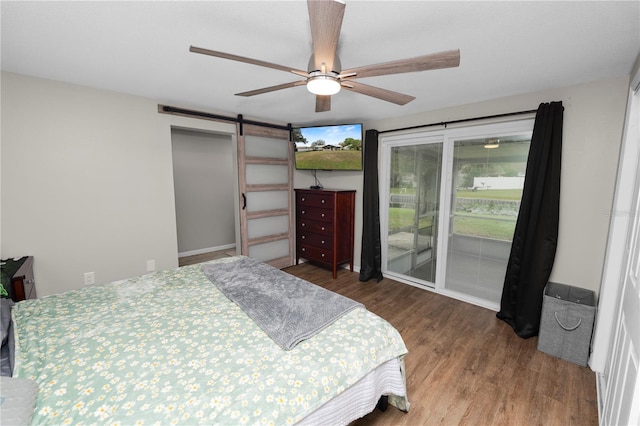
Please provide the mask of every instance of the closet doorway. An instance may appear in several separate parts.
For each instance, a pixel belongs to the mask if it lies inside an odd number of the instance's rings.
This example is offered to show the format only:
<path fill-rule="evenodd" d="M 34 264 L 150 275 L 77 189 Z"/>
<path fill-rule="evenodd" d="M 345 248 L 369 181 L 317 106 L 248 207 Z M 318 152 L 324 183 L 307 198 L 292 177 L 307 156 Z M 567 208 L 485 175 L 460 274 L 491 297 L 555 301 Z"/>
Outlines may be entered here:
<path fill-rule="evenodd" d="M 192 259 L 203 261 L 236 253 L 239 246 L 237 239 L 237 210 L 236 206 L 237 192 L 236 145 L 231 134 L 209 132 L 200 130 L 171 127 L 171 137 L 178 251 L 179 264 L 185 264 Z"/>

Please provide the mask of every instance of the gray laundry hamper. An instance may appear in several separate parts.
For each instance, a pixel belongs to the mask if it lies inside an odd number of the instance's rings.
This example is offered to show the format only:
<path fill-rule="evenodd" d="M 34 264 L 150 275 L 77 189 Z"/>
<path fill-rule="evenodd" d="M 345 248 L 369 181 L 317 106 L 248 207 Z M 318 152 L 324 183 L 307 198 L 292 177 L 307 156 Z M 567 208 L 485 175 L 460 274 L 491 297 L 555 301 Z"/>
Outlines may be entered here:
<path fill-rule="evenodd" d="M 570 362 L 583 366 L 587 365 L 594 321 L 596 308 L 594 291 L 557 283 L 549 282 L 545 288 L 544 293 L 538 341 L 538 350 Z"/>

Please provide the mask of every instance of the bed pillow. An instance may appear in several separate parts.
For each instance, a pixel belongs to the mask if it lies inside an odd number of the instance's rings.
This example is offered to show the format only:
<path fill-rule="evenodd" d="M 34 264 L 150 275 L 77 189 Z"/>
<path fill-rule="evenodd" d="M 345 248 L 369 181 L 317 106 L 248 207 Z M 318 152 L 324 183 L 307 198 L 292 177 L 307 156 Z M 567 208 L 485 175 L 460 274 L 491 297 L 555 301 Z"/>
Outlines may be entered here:
<path fill-rule="evenodd" d="M 0 377 L 0 416 L 3 424 L 12 425 L 30 425 L 35 407 L 38 390 L 38 385 L 34 380 L 5 377 Z"/>

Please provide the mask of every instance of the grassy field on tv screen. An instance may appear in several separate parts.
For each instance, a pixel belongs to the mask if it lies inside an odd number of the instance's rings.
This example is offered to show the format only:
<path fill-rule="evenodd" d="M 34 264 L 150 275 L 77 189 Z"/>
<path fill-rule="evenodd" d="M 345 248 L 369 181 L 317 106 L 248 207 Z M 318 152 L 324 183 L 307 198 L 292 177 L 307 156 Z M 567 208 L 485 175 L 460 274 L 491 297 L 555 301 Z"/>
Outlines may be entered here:
<path fill-rule="evenodd" d="M 339 151 L 304 151 L 295 153 L 297 169 L 326 170 L 362 170 L 362 151 L 357 151 L 341 150 Z"/>

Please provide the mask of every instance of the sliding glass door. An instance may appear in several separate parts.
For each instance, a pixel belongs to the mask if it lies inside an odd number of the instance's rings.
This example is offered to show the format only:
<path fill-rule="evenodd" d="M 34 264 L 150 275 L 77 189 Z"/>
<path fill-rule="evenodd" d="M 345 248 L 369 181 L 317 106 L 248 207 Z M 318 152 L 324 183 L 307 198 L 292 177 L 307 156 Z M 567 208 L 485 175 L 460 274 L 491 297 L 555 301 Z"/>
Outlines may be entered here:
<path fill-rule="evenodd" d="M 381 205 L 383 273 L 399 280 L 427 287 L 454 297 L 484 306 L 497 309 L 499 302 L 522 193 L 533 120 L 523 120 L 518 122 L 382 137 L 382 144 Z"/>
<path fill-rule="evenodd" d="M 387 269 L 396 273 L 410 276 L 430 286 L 434 286 L 436 274 L 437 231 L 438 226 L 442 168 L 442 138 L 427 142 L 392 147 L 390 153 L 390 176 L 388 188 L 388 221 L 386 250 Z"/>
<path fill-rule="evenodd" d="M 525 134 L 453 141 L 453 180 L 451 190 L 446 273 L 444 287 L 449 290 L 496 303 L 500 301 L 511 244 L 521 200 L 531 135 Z"/>

